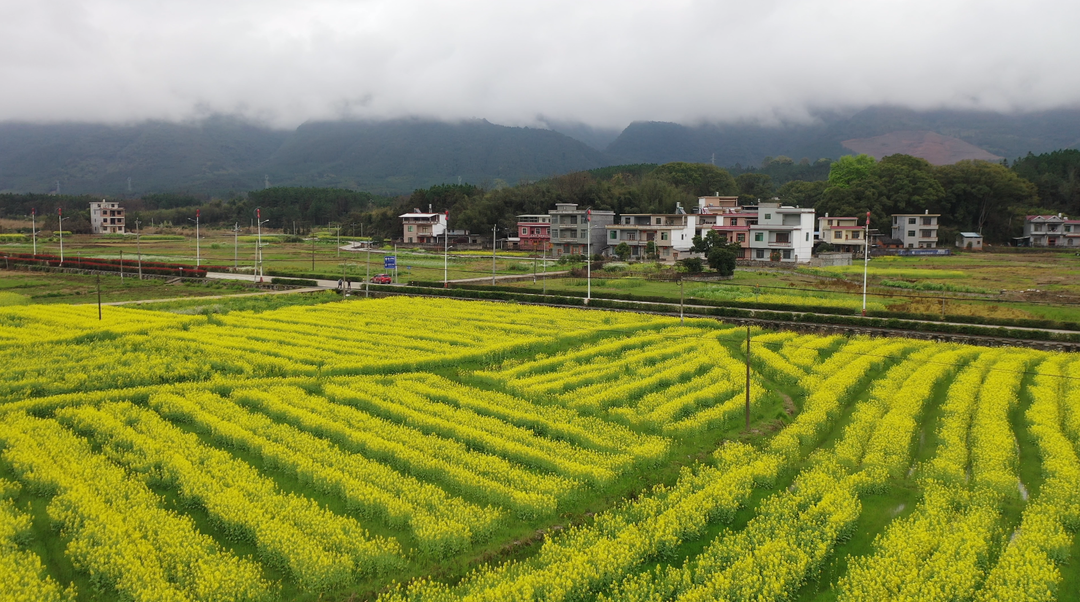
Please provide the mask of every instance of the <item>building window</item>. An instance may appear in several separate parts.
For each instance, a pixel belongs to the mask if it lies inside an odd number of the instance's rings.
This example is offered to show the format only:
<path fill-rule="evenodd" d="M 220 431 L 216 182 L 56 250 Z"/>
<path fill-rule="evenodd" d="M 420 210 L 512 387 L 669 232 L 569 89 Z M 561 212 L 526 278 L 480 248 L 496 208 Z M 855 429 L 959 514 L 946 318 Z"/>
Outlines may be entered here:
<path fill-rule="evenodd" d="M 933 221 L 933 218 L 928 217 L 924 217 L 922 220 L 922 225 L 927 226 L 932 225 Z"/>
<path fill-rule="evenodd" d="M 907 232 L 907 236 L 911 238 L 915 237 L 915 233 L 916 234 L 914 230 L 911 230 Z"/>
<path fill-rule="evenodd" d="M 528 228 L 522 228 L 521 231 L 521 235 L 524 236 L 528 235 Z"/>
<path fill-rule="evenodd" d="M 753 236 L 755 236 L 754 240 L 757 242 L 762 242 L 764 239 L 763 234 L 762 232 L 758 232 Z"/>
<path fill-rule="evenodd" d="M 775 234 L 775 243 L 786 244 L 790 243 L 790 234 L 786 232 L 779 232 Z"/>
<path fill-rule="evenodd" d="M 741 233 L 736 235 L 736 241 L 741 243 L 746 241 L 746 234 Z"/>
<path fill-rule="evenodd" d="M 636 232 L 630 231 L 626 231 L 628 232 L 624 232 L 624 239 L 632 241 L 636 240 Z"/>
<path fill-rule="evenodd" d="M 614 230 L 611 230 L 609 234 L 609 238 L 612 240 L 617 240 L 618 236 L 618 231 Z"/>
<path fill-rule="evenodd" d="M 791 255 L 791 250 L 787 249 L 786 249 L 782 251 L 782 258 L 786 260 L 791 259 L 792 253 Z"/>
<path fill-rule="evenodd" d="M 805 236 L 806 238 L 805 237 L 806 242 L 809 242 L 809 238 L 810 234 L 808 231 Z"/>
<path fill-rule="evenodd" d="M 934 231 L 932 230 L 921 230 L 921 234 L 920 234 L 922 238 L 930 238 L 934 237 Z"/>
<path fill-rule="evenodd" d="M 771 219 L 771 214 L 767 214 L 769 213 L 765 214 L 765 219 L 767 220 Z"/>
<path fill-rule="evenodd" d="M 834 239 L 841 239 L 842 237 L 842 232 L 840 231 L 835 231 L 834 234 Z"/>
<path fill-rule="evenodd" d="M 408 225 L 408 232 L 412 232 L 414 231 L 414 227 L 410 225 L 409 227 Z M 411 238 L 410 241 L 411 243 Z"/>
<path fill-rule="evenodd" d="M 631 218 L 629 217 L 624 217 L 624 224 L 627 225 L 631 224 Z"/>
<path fill-rule="evenodd" d="M 764 249 L 756 249 L 756 258 L 759 259 L 764 259 L 765 255 L 764 254 Z"/>
<path fill-rule="evenodd" d="M 656 219 L 655 217 L 655 225 L 661 225 L 662 223 L 662 218 L 657 217 Z"/>
<path fill-rule="evenodd" d="M 669 240 L 669 232 L 664 231 L 666 232 L 661 232 L 661 240 L 664 241 Z"/>
<path fill-rule="evenodd" d="M 858 230 L 855 230 L 851 232 L 851 239 L 855 240 L 859 239 L 860 233 Z"/>
<path fill-rule="evenodd" d="M 916 218 L 912 217 L 908 219 L 908 223 L 909 225 L 913 225 L 917 223 L 917 222 Z"/>

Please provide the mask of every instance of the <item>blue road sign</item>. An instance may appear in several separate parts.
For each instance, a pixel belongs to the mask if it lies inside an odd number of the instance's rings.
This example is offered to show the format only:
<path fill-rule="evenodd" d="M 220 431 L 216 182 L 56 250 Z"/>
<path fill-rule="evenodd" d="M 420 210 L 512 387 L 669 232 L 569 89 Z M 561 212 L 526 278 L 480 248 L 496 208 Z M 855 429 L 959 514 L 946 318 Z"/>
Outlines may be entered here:
<path fill-rule="evenodd" d="M 396 256 L 384 256 L 384 269 L 390 270 L 391 269 L 396 269 Z"/>

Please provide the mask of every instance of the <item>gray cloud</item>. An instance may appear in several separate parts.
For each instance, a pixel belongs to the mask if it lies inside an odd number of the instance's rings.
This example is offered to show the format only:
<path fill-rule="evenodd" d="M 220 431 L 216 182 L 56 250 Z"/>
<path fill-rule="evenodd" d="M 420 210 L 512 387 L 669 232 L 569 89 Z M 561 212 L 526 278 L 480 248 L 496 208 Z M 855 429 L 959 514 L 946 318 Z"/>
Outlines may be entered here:
<path fill-rule="evenodd" d="M 1075 66 L 1080 40 L 1073 30 L 1080 21 L 1080 4 L 1061 0 L 766 0 L 751 2 L 674 0 L 666 2 L 623 0 L 512 2 L 485 0 L 451 3 L 426 0 L 146 2 L 110 0 L 0 0 L 0 120 L 80 120 L 116 122 L 149 119 L 186 119 L 212 112 L 237 113 L 287 128 L 309 119 L 420 116 L 450 119 L 481 117 L 511 125 L 539 125 L 538 117 L 616 128 L 638 119 L 678 121 L 753 120 L 767 122 L 808 119 L 814 110 L 893 104 L 917 108 L 975 108 L 1002 111 L 1033 110 L 1080 104 L 1080 73 Z"/>

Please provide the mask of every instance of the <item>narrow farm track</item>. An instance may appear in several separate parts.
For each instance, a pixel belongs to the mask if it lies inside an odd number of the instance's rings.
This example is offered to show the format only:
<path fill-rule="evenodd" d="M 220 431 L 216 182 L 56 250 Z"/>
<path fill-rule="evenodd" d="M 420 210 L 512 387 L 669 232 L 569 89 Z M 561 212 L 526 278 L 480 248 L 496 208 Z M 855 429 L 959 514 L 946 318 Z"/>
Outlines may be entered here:
<path fill-rule="evenodd" d="M 709 319 L 394 295 L 381 299 L 194 316 L 114 306 L 99 322 L 93 306 L 0 308 L 0 485 L 0 576 L 28 600 L 261 600 L 367 599 L 382 602 L 476 600 L 674 600 L 1065 599 L 1077 586 L 1077 566 L 1064 563 L 1080 521 L 1080 362 L 1075 355 L 905 339 L 749 330 Z"/>

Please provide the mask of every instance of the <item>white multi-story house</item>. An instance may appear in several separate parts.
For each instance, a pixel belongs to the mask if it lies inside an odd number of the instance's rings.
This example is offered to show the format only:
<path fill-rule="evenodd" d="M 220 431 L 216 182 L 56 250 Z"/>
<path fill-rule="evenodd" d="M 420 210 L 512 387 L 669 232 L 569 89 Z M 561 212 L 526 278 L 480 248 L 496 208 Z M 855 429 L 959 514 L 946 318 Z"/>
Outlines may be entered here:
<path fill-rule="evenodd" d="M 621 243 L 625 243 L 630 247 L 631 259 L 641 260 L 649 259 L 647 250 L 651 242 L 654 247 L 657 261 L 672 262 L 688 256 L 693 245 L 693 238 L 698 232 L 698 222 L 700 215 L 683 213 L 672 214 L 621 214 L 615 224 L 607 226 L 607 243 L 609 252 Z"/>
<path fill-rule="evenodd" d="M 90 216 L 92 233 L 96 234 L 111 233 L 125 233 L 125 209 L 116 202 L 105 201 L 104 199 L 101 201 L 90 202 Z"/>
<path fill-rule="evenodd" d="M 911 248 L 930 249 L 937 248 L 938 236 L 938 227 L 940 214 L 930 214 L 928 210 L 923 214 L 892 214 L 892 238 L 902 241 L 904 248 Z"/>
<path fill-rule="evenodd" d="M 758 207 L 757 223 L 749 227 L 751 260 L 768 261 L 776 259 L 782 262 L 806 263 L 810 261 L 814 242 L 813 238 L 815 213 L 813 209 L 783 206 L 776 202 L 761 202 Z"/>
<path fill-rule="evenodd" d="M 832 217 L 827 213 L 822 217 L 818 217 L 818 231 L 820 235 L 820 241 L 832 245 L 837 251 L 862 255 L 866 247 L 865 232 L 865 222 L 863 226 L 858 225 L 859 217 Z"/>
<path fill-rule="evenodd" d="M 1080 247 L 1080 220 L 1073 220 L 1059 213 L 1055 215 L 1032 215 L 1026 216 L 1024 227 L 1024 237 L 1030 240 L 1030 246 L 1047 247 Z"/>
<path fill-rule="evenodd" d="M 403 236 L 402 241 L 407 244 L 433 244 L 440 241 L 447 228 L 447 217 L 445 213 L 421 212 L 418 208 L 413 211 L 399 216 L 403 222 Z"/>
<path fill-rule="evenodd" d="M 590 212 L 586 209 L 579 209 L 576 203 L 556 203 L 556 209 L 549 210 L 550 220 L 550 242 L 553 255 L 557 257 L 564 255 L 586 255 L 590 250 L 591 239 L 591 254 L 603 254 L 608 244 L 606 238 L 606 227 L 614 222 L 615 215 L 613 211 L 605 210 L 591 210 L 591 226 L 589 219 Z"/>

